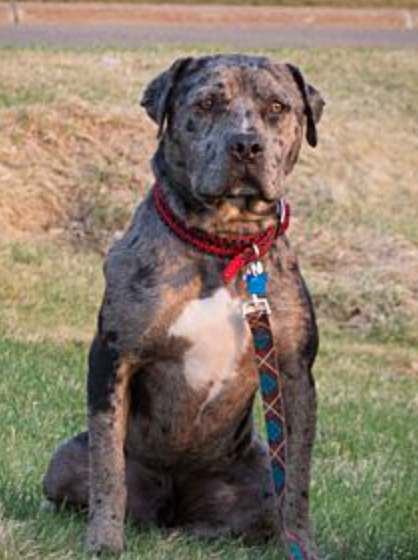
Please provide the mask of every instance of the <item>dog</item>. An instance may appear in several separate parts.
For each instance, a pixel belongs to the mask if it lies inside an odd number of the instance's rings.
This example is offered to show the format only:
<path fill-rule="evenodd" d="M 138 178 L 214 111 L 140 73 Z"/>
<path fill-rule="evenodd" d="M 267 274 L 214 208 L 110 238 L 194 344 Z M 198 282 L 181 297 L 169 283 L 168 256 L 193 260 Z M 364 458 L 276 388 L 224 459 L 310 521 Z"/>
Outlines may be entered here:
<path fill-rule="evenodd" d="M 241 302 L 246 296 L 238 279 L 225 286 L 222 275 L 226 260 L 197 251 L 174 234 L 159 217 L 151 191 L 137 209 L 126 234 L 110 250 L 105 265 L 106 288 L 98 319 L 97 332 L 89 352 L 88 395 L 88 430 L 61 444 L 52 458 L 43 482 L 45 496 L 56 505 L 80 508 L 88 507 L 89 515 L 86 545 L 89 552 L 124 550 L 124 523 L 126 514 L 141 528 L 151 525 L 188 532 L 201 537 L 240 535 L 251 542 L 281 537 L 284 525 L 309 549 L 309 558 L 317 558 L 309 511 L 310 466 L 316 426 L 316 399 L 312 368 L 319 343 L 313 304 L 286 236 L 280 236 L 262 261 L 270 277 L 268 297 L 272 312 L 271 321 L 281 371 L 286 412 L 287 453 L 286 494 L 279 508 L 272 486 L 268 449 L 254 428 L 253 411 L 258 382 L 250 333 L 241 313 Z M 325 103 L 317 90 L 306 82 L 300 70 L 293 65 L 276 63 L 265 57 L 238 55 L 220 55 L 180 59 L 148 84 L 141 102 L 150 118 L 158 125 L 159 144 L 151 165 L 160 192 L 173 214 L 193 229 L 219 236 L 255 235 L 277 221 L 276 202 L 285 194 L 285 180 L 297 161 L 304 135 L 311 146 L 317 145 L 317 126 Z"/>

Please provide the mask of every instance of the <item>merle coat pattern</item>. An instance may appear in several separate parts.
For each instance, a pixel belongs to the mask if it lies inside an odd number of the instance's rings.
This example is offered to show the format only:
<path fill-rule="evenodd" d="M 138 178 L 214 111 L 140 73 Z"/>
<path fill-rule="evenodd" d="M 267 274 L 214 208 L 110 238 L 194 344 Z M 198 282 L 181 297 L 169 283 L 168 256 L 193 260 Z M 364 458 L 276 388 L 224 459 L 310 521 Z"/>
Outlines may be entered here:
<path fill-rule="evenodd" d="M 317 349 L 317 331 L 312 303 L 287 238 L 282 237 L 263 260 L 270 277 L 269 299 L 272 309 L 272 323 L 283 376 L 287 416 L 288 468 L 285 502 L 279 512 L 273 496 L 267 448 L 254 431 L 253 403 L 258 383 L 249 329 L 239 313 L 244 290 L 238 281 L 225 287 L 220 276 L 226 261 L 194 251 L 179 240 L 160 221 L 149 193 L 139 206 L 124 237 L 112 247 L 105 263 L 106 288 L 99 316 L 97 333 L 90 350 L 88 384 L 88 431 L 64 443 L 56 450 L 44 480 L 44 492 L 51 501 L 71 507 L 89 507 L 87 549 L 121 551 L 124 547 L 124 520 L 127 513 L 140 528 L 152 524 L 168 528 L 181 528 L 199 536 L 242 535 L 251 542 L 280 535 L 281 520 L 314 551 L 309 515 L 309 480 L 316 421 L 315 387 L 311 371 Z M 316 128 L 324 104 L 318 92 L 306 82 L 297 68 L 261 57 L 231 55 L 181 59 L 149 84 L 141 103 L 158 126 L 160 141 L 152 162 L 153 172 L 172 209 L 188 223 L 217 234 L 256 233 L 275 220 L 275 201 L 285 193 L 285 179 L 297 161 L 304 133 L 310 145 L 317 145 Z"/>

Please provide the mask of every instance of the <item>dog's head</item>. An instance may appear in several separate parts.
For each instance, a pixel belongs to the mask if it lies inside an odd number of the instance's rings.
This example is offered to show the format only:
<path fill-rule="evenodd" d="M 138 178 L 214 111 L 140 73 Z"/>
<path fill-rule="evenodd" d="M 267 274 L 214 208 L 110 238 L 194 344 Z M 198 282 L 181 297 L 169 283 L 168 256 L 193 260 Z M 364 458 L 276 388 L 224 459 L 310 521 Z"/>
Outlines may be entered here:
<path fill-rule="evenodd" d="M 307 142 L 314 147 L 317 142 L 316 125 L 321 117 L 324 102 L 317 90 L 307 83 L 299 70 L 292 65 L 275 63 L 264 57 L 236 55 L 180 59 L 147 86 L 141 102 L 150 117 L 158 124 L 160 143 L 154 162 L 157 174 L 162 172 L 172 180 L 173 188 L 177 188 L 183 197 L 187 197 L 189 206 L 195 204 L 210 211 L 228 203 L 243 213 L 251 214 L 264 213 L 284 192 L 284 180 L 296 163 L 305 129 Z"/>

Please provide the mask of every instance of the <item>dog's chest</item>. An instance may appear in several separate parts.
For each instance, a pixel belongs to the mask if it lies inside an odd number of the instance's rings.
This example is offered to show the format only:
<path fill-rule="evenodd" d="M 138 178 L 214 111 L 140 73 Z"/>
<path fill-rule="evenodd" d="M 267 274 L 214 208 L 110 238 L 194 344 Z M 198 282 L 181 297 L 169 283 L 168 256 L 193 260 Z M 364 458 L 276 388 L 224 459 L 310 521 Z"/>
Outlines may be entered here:
<path fill-rule="evenodd" d="M 206 404 L 218 397 L 227 386 L 237 378 L 241 359 L 248 349 L 250 342 L 250 334 L 248 326 L 241 312 L 241 301 L 237 298 L 232 297 L 226 288 L 220 288 L 212 295 L 206 298 L 193 300 L 188 303 L 169 329 L 169 336 L 182 337 L 187 343 L 187 348 L 183 357 L 183 374 L 188 387 L 195 392 L 205 395 Z"/>

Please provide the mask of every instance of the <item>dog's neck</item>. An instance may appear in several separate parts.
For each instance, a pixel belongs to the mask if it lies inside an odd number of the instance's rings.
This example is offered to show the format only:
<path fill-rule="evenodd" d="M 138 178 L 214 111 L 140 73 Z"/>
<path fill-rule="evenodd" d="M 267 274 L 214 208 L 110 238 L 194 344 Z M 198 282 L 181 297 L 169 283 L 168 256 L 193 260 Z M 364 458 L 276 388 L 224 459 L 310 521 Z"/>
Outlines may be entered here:
<path fill-rule="evenodd" d="M 244 202 L 225 200 L 210 206 L 204 205 L 194 198 L 189 187 L 181 182 L 171 170 L 164 157 L 162 151 L 158 150 L 152 161 L 152 166 L 155 178 L 165 199 L 173 212 L 189 225 L 210 233 L 220 235 L 255 235 L 265 230 L 268 226 L 277 224 L 277 216 L 274 203 L 267 208 L 266 215 L 259 216 L 239 206 L 244 206 Z"/>
<path fill-rule="evenodd" d="M 205 208 L 192 198 L 189 188 L 170 166 L 167 162 L 163 152 L 159 147 L 152 160 L 152 169 L 156 180 L 165 199 L 170 207 L 176 215 L 189 224 L 195 215 L 200 215 L 205 213 Z"/>

